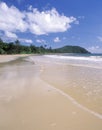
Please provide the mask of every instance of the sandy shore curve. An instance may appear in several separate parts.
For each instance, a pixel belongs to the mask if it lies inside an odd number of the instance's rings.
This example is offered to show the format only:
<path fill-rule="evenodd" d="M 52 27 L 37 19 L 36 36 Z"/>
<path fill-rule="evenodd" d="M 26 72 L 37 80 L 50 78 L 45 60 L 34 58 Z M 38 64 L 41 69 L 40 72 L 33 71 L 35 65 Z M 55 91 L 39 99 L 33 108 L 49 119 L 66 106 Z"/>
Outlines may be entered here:
<path fill-rule="evenodd" d="M 23 59 L 23 62 L 19 60 L 19 65 L 15 63 L 0 67 L 0 121 L 0 129 L 3 130 L 101 130 L 102 128 L 102 120 L 99 116 L 92 113 L 91 114 L 91 110 L 86 109 L 88 110 L 83 109 L 77 105 L 75 100 L 71 98 L 68 94 L 65 93 L 59 88 L 50 83 L 48 79 L 50 78 L 51 74 L 58 75 L 55 73 L 59 71 L 53 71 L 53 67 L 54 67 L 59 70 L 63 69 L 63 65 L 62 68 L 56 64 L 49 62 L 46 58 L 42 58 L 42 56 L 30 56 L 28 57 Z M 61 80 L 57 77 L 54 82 L 58 82 L 63 85 L 64 85 Z M 7 58 L 8 59 L 10 60 L 16 58 L 12 56 Z M 7 61 L 9 60 L 2 60 L 2 62 Z M 47 72 L 49 71 L 50 73 Z M 63 72 L 62 75 L 63 77 Z"/>

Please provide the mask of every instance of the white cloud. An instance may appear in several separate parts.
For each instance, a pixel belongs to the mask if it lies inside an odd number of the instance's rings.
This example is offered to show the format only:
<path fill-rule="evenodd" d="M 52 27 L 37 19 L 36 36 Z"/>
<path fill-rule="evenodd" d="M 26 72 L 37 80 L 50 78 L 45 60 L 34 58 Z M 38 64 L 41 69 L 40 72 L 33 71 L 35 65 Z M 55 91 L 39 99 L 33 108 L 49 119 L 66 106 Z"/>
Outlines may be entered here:
<path fill-rule="evenodd" d="M 30 44 L 34 42 L 30 39 L 19 39 L 21 42 L 28 43 Z"/>
<path fill-rule="evenodd" d="M 32 43 L 34 42 L 30 39 L 25 39 L 25 42 L 28 43 Z"/>
<path fill-rule="evenodd" d="M 57 37 L 54 39 L 54 43 L 55 41 L 56 43 L 61 41 L 59 37 Z"/>
<path fill-rule="evenodd" d="M 24 11 L 20 11 L 19 9 L 14 6 L 10 6 L 10 8 L 5 2 L 1 2 L 0 5 L 0 30 L 4 32 L 4 33 L 8 32 L 12 34 L 12 36 L 16 37 L 16 33 L 14 36 L 14 33 L 19 32 L 24 32 L 29 31 L 31 33 L 38 35 L 48 34 L 51 33 L 64 32 L 71 28 L 71 23 L 79 24 L 76 18 L 72 16 L 70 17 L 68 17 L 63 14 L 59 14 L 57 10 L 54 8 L 50 10 L 45 11 L 41 11 L 41 13 L 38 9 L 31 7 L 33 6 L 29 6 L 28 10 Z"/>
<path fill-rule="evenodd" d="M 36 9 L 33 9 L 33 11 L 28 13 L 27 12 L 27 17 L 29 25 L 29 28 L 31 32 L 37 35 L 47 34 L 49 33 L 64 32 L 68 30 L 68 29 L 72 27 L 71 26 L 70 24 L 77 21 L 76 18 L 72 17 L 67 17 L 63 15 L 60 15 L 54 7 L 52 10 L 44 11 L 41 12 Z"/>
<path fill-rule="evenodd" d="M 5 4 L 7 3 L 2 2 L 1 4 L 0 2 L 0 30 L 4 31 L 5 33 L 5 31 L 12 32 L 20 31 L 21 32 L 25 32 L 26 31 L 28 26 L 26 22 L 27 21 L 24 21 L 25 16 L 24 13 L 20 12 L 17 8 L 13 6 L 9 7 Z"/>
<path fill-rule="evenodd" d="M 11 32 L 5 31 L 5 36 L 9 38 L 12 38 L 17 39 L 18 38 L 16 34 Z"/>
<path fill-rule="evenodd" d="M 77 19 L 74 23 L 77 25 L 79 25 L 79 21 Z"/>
<path fill-rule="evenodd" d="M 99 49 L 99 46 L 92 46 L 90 49 L 92 50 Z"/>
<path fill-rule="evenodd" d="M 102 48 L 100 46 L 96 45 L 97 46 L 92 46 L 88 48 L 89 51 L 93 53 L 102 53 Z"/>
<path fill-rule="evenodd" d="M 38 43 L 42 43 L 42 40 L 38 39 L 35 41 Z"/>
<path fill-rule="evenodd" d="M 41 43 L 46 44 L 46 41 L 42 39 L 37 39 L 36 41 L 37 43 Z"/>

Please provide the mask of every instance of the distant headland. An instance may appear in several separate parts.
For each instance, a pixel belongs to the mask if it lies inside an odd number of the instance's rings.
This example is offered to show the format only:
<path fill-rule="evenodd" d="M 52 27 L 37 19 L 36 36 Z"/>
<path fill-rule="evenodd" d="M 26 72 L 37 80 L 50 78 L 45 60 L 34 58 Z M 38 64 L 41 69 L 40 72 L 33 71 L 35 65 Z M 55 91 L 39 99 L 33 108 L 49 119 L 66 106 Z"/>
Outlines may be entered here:
<path fill-rule="evenodd" d="M 4 42 L 1 38 L 0 40 L 0 54 L 38 54 L 53 53 L 90 53 L 90 52 L 86 50 L 86 49 L 79 46 L 65 46 L 60 48 L 52 49 L 51 47 L 47 48 L 46 46 L 42 46 L 38 47 L 34 45 L 31 44 L 30 46 L 26 46 L 19 43 L 21 42 L 18 40 L 14 41 L 16 42 L 10 42 L 8 43 Z"/>
<path fill-rule="evenodd" d="M 68 45 L 63 47 L 55 49 L 54 50 L 55 52 L 62 53 L 91 53 L 89 51 L 84 48 L 79 46 L 74 46 Z"/>

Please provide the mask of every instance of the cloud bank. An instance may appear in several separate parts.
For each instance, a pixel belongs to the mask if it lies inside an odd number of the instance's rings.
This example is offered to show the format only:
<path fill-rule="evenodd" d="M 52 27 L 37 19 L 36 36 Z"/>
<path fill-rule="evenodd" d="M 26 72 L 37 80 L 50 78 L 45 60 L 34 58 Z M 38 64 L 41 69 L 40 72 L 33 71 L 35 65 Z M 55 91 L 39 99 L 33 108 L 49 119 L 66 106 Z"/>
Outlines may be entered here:
<path fill-rule="evenodd" d="M 25 42 L 30 44 L 34 42 L 30 39 L 24 39 L 24 43 Z"/>
<path fill-rule="evenodd" d="M 61 41 L 59 37 L 56 37 L 54 40 L 55 43 L 57 43 Z"/>
<path fill-rule="evenodd" d="M 93 53 L 101 53 L 102 52 L 102 48 L 100 46 L 96 45 L 97 46 L 92 46 L 88 48 L 89 51 Z"/>
<path fill-rule="evenodd" d="M 36 39 L 36 42 L 39 43 L 46 44 L 46 40 L 40 39 Z"/>
<path fill-rule="evenodd" d="M 41 11 L 37 10 L 39 9 L 34 8 L 31 6 L 27 9 L 29 10 L 20 11 L 19 9 L 12 5 L 13 6 L 8 6 L 5 2 L 1 2 L 0 5 L 0 31 L 3 31 L 5 35 L 6 36 L 12 38 L 17 38 L 17 33 L 22 32 L 20 33 L 29 32 L 36 35 L 43 35 L 51 33 L 64 32 L 71 28 L 71 24 L 77 22 L 77 20 L 74 16 L 68 17 L 63 14 L 59 14 L 59 12 L 54 8 L 52 8 L 51 10 Z"/>

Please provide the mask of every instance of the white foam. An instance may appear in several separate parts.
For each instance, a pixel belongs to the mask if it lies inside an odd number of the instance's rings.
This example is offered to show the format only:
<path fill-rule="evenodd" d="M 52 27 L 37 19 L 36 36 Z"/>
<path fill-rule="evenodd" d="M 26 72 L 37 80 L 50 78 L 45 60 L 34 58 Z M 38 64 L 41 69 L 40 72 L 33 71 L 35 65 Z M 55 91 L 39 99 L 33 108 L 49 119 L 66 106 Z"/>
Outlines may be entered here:
<path fill-rule="evenodd" d="M 100 114 L 91 110 L 80 104 L 73 98 L 61 90 L 50 85 L 51 88 L 62 95 L 63 96 L 67 98 L 69 100 L 75 105 L 79 108 L 87 112 L 100 119 L 102 119 L 102 114 Z M 48 85 L 49 85 L 49 84 L 48 83 Z"/>
<path fill-rule="evenodd" d="M 95 112 L 78 103 L 75 99 L 68 95 L 69 95 L 62 91 L 63 91 L 57 88 L 56 88 L 55 87 L 50 85 L 51 88 L 62 95 L 62 96 L 66 97 L 67 99 L 70 100 L 72 103 L 75 104 L 77 107 L 93 115 L 94 116 L 100 119 L 102 119 L 102 115 L 96 112 Z M 45 57 L 52 57 L 53 58 L 54 57 L 54 58 L 58 58 L 59 56 L 56 56 L 56 55 L 44 55 Z M 34 61 L 35 58 L 33 59 L 33 57 L 30 57 L 30 60 L 33 60 Z M 48 62 L 43 60 L 42 62 Z M 63 56 L 60 56 L 61 57 L 63 58 Z M 65 56 L 66 57 L 66 56 Z M 49 61 L 48 61 L 49 62 Z M 49 84 L 48 84 L 49 85 Z"/>
<path fill-rule="evenodd" d="M 79 66 L 88 67 L 99 69 L 102 69 L 102 58 L 99 56 L 91 56 L 87 57 L 75 56 L 68 56 L 54 55 L 45 55 L 43 56 L 49 58 L 50 62 L 52 58 L 53 62 L 54 60 L 54 64 L 55 62 L 60 63 L 65 63 L 67 65 Z"/>
<path fill-rule="evenodd" d="M 100 56 L 91 56 L 87 57 L 81 56 L 68 56 L 54 55 L 45 55 L 43 56 L 53 58 L 60 59 L 64 59 L 75 60 L 88 61 L 93 61 L 97 62 L 95 61 L 100 62 L 101 61 L 102 63 L 102 57 Z"/>

